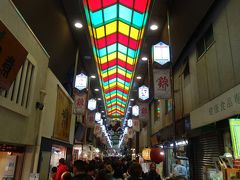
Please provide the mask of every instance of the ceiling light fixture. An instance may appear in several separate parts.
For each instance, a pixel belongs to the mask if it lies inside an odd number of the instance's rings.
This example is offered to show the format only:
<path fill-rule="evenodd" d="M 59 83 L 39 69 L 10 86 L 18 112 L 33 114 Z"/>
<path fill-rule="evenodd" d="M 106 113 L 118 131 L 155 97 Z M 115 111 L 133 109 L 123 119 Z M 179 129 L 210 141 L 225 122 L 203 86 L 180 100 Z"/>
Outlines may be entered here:
<path fill-rule="evenodd" d="M 103 99 L 99 98 L 97 98 L 98 101 L 99 99 L 99 101 Z"/>
<path fill-rule="evenodd" d="M 134 101 L 133 97 L 131 100 L 130 98 L 130 101 Z"/>
<path fill-rule="evenodd" d="M 154 24 L 150 26 L 150 29 L 154 31 L 158 29 L 158 26 L 155 24 Z"/>
<path fill-rule="evenodd" d="M 77 29 L 81 29 L 83 27 L 82 23 L 78 22 L 77 21 L 74 25 Z"/>
<path fill-rule="evenodd" d="M 95 79 L 97 77 L 94 75 L 89 76 L 93 79 Z"/>
<path fill-rule="evenodd" d="M 142 61 L 147 61 L 149 59 L 146 57 L 142 57 Z"/>
<path fill-rule="evenodd" d="M 100 90 L 97 88 L 95 89 L 93 90 L 97 92 Z"/>
<path fill-rule="evenodd" d="M 135 77 L 139 80 L 143 78 L 140 76 Z"/>

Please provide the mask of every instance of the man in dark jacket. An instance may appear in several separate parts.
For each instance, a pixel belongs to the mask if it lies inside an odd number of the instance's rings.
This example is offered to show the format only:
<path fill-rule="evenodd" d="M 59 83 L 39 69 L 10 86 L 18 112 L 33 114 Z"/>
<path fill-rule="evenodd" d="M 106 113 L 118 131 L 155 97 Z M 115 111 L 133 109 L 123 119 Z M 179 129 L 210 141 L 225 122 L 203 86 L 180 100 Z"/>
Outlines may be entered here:
<path fill-rule="evenodd" d="M 156 172 L 156 165 L 153 161 L 150 165 L 150 171 L 149 172 L 145 174 L 145 179 L 148 180 L 161 180 L 161 179 L 160 175 Z"/>
<path fill-rule="evenodd" d="M 91 180 L 94 179 L 90 176 L 86 174 L 86 165 L 83 161 L 79 160 L 76 160 L 73 165 L 73 169 L 74 177 L 73 176 L 72 180 Z"/>

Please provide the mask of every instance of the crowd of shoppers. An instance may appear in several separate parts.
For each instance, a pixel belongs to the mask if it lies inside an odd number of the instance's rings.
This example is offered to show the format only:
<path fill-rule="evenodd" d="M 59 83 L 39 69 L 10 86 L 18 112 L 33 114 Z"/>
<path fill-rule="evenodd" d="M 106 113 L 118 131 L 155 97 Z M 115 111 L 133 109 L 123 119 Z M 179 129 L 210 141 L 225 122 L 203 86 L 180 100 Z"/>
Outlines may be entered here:
<path fill-rule="evenodd" d="M 139 179 L 146 180 L 161 180 L 161 176 L 157 173 L 156 168 L 156 164 L 153 162 L 150 163 L 149 170 L 148 172 L 144 173 L 141 165 L 137 161 L 133 161 L 124 159 L 112 158 L 107 158 L 103 160 L 98 159 L 87 162 L 80 160 L 75 160 L 71 168 L 67 166 L 64 159 L 60 159 L 58 167 L 53 167 L 50 176 L 50 180 L 141 180 Z M 185 167 L 181 165 L 180 161 L 178 159 L 177 164 L 174 170 L 173 175 L 170 179 L 174 179 L 183 180 L 187 179 L 186 175 L 186 171 Z"/>
<path fill-rule="evenodd" d="M 75 160 L 71 168 L 66 165 L 64 159 L 60 159 L 57 169 L 54 167 L 50 176 L 52 180 L 141 180 L 139 179 L 146 180 L 161 180 L 160 176 L 156 170 L 156 165 L 153 161 L 150 165 L 149 172 L 143 174 L 142 166 L 137 162 L 124 159 L 112 158 L 107 158 L 103 161 L 99 159 L 87 162 L 80 160 Z"/>

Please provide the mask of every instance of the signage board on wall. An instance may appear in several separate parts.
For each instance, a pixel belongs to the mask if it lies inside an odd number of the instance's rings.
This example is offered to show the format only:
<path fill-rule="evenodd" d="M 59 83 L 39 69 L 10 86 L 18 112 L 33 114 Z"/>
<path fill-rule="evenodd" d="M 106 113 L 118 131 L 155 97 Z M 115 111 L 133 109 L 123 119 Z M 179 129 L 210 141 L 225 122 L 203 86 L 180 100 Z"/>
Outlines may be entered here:
<path fill-rule="evenodd" d="M 7 90 L 8 90 L 15 79 L 20 68 L 26 59 L 28 53 L 24 47 L 21 44 L 7 28 L 0 20 L 0 88 Z"/>
<path fill-rule="evenodd" d="M 239 159 L 240 157 L 240 119 L 230 119 L 229 121 L 231 136 L 233 148 L 234 156 L 235 159 Z"/>

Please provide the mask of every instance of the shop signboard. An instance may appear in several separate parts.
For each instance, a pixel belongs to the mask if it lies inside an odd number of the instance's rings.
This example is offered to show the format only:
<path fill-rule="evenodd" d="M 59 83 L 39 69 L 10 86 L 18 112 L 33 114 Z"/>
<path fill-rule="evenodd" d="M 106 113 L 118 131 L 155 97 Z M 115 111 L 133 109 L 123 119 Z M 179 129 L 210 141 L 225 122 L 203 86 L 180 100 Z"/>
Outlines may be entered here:
<path fill-rule="evenodd" d="M 231 136 L 233 148 L 234 155 L 235 159 L 240 159 L 240 119 L 230 119 L 229 121 Z"/>
<path fill-rule="evenodd" d="M 64 92 L 60 86 L 58 86 L 57 91 L 57 100 L 56 105 L 57 103 L 56 110 L 54 126 L 53 137 L 59 139 L 67 141 L 69 141 L 70 128 L 72 113 L 72 103 L 73 105 L 71 98 Z"/>
<path fill-rule="evenodd" d="M 170 61 L 170 53 L 169 46 L 166 44 L 162 42 L 159 43 L 153 46 L 153 56 L 154 62 L 156 62 L 161 65 L 163 65 Z"/>
<path fill-rule="evenodd" d="M 84 114 L 86 110 L 86 103 L 87 97 L 87 93 L 80 93 L 76 90 L 74 90 L 74 102 L 75 106 L 74 111 L 75 114 Z"/>
<path fill-rule="evenodd" d="M 87 86 L 88 78 L 85 74 L 81 73 L 82 74 L 76 75 L 75 84 L 75 88 L 78 88 L 76 89 L 82 90 L 86 88 Z"/>
<path fill-rule="evenodd" d="M 0 88 L 3 89 L 8 90 L 15 79 L 20 68 L 26 59 L 28 53 L 24 47 L 21 44 L 7 28 L 0 20 Z"/>
<path fill-rule="evenodd" d="M 170 69 L 155 69 L 153 70 L 154 80 L 154 95 L 155 99 L 167 99 L 171 98 L 171 86 L 170 73 Z"/>
<path fill-rule="evenodd" d="M 16 162 L 17 156 L 13 155 L 9 156 L 7 156 L 6 159 L 6 165 L 4 171 L 4 175 L 3 173 L 4 178 L 8 179 L 12 179 L 14 178 L 14 174 L 16 165 Z"/>

